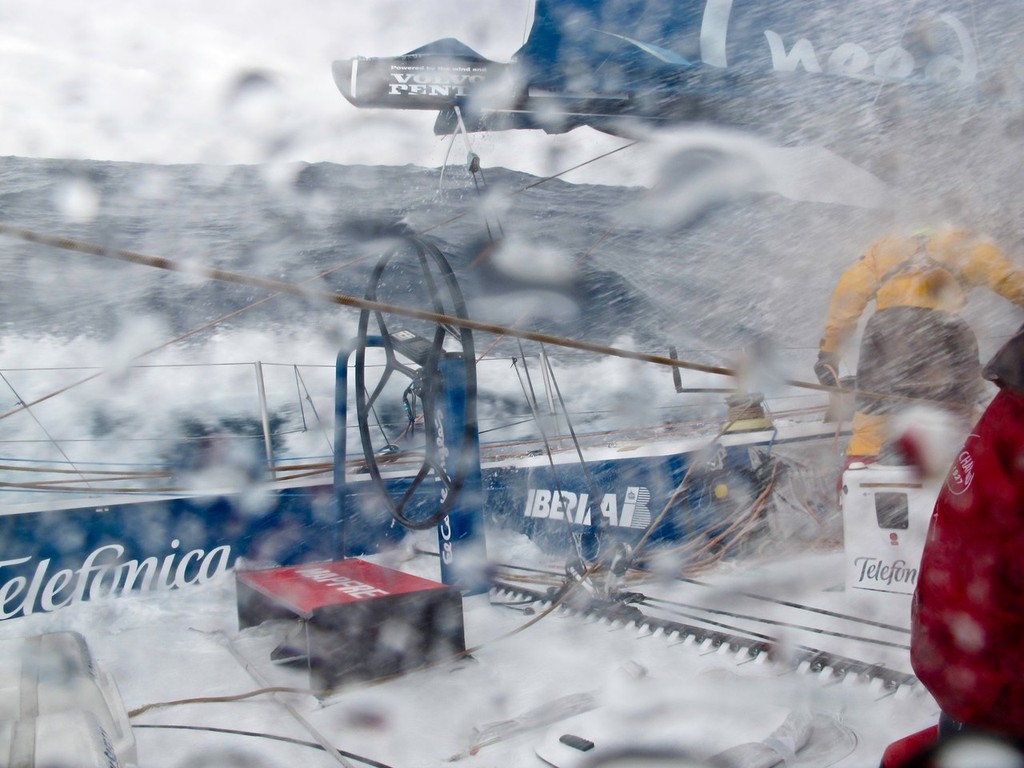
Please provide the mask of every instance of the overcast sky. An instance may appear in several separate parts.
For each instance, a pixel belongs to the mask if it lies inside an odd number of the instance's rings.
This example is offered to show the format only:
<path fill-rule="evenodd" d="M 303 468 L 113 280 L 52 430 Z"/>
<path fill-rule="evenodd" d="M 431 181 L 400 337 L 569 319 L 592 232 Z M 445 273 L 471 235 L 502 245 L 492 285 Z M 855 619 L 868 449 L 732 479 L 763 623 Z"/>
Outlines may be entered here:
<path fill-rule="evenodd" d="M 435 113 L 358 110 L 346 102 L 333 83 L 330 63 L 339 57 L 397 55 L 442 37 L 456 37 L 491 59 L 506 60 L 524 41 L 532 18 L 532 0 L 303 0 L 288 4 L 273 0 L 95 0 L 0 0 L 0 155 L 82 158 L 167 163 L 255 163 L 280 160 L 340 163 L 442 165 L 449 141 L 431 134 Z M 544 176 L 622 145 L 624 141 L 585 129 L 558 138 L 535 132 L 511 132 L 474 137 L 473 147 L 487 166 L 512 167 Z M 591 174 L 576 174 L 576 180 L 598 180 L 612 173 L 619 183 L 636 181 L 635 159 L 603 164 Z M 253 73 L 266 77 L 272 88 L 239 90 L 237 84 Z M 461 141 L 452 151 L 454 162 L 463 162 L 467 149 Z"/>

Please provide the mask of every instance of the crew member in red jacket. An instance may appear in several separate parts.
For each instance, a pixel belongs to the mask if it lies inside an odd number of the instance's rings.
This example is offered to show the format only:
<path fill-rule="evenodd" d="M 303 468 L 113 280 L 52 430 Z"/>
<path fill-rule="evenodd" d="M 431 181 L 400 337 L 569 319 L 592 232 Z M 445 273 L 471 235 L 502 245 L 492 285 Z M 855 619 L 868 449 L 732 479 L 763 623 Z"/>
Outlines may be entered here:
<path fill-rule="evenodd" d="M 934 509 L 920 567 L 912 614 L 911 658 L 914 671 L 941 707 L 940 735 L 969 728 L 1012 740 L 1024 740 L 1024 664 L 1021 651 L 1024 640 L 1024 325 L 985 367 L 984 376 L 998 385 L 999 390 L 966 441 L 945 482 Z"/>

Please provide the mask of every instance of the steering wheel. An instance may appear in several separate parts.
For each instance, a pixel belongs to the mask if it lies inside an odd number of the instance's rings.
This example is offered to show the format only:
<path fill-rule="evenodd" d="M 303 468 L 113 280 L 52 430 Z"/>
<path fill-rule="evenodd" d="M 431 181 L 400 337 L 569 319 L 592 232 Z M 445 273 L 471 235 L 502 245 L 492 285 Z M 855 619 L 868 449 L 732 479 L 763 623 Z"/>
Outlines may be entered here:
<path fill-rule="evenodd" d="M 447 517 L 472 468 L 473 461 L 457 448 L 471 445 L 477 434 L 476 402 L 477 386 L 472 332 L 454 322 L 417 320 L 387 310 L 364 310 L 360 313 L 354 368 L 356 416 L 368 474 L 384 500 L 393 519 L 409 529 L 429 529 Z M 457 320 L 468 318 L 465 301 L 448 260 L 435 244 L 414 234 L 403 234 L 394 246 L 380 258 L 372 274 L 365 298 L 400 308 L 413 307 Z M 377 404 L 385 390 L 408 379 L 403 397 L 407 420 L 401 431 L 405 437 L 415 433 L 416 418 L 415 403 L 418 398 L 424 407 L 422 459 L 410 483 L 403 480 L 384 481 L 379 464 L 385 455 L 389 460 L 418 453 L 396 443 L 409 441 L 389 436 L 377 416 Z M 455 431 L 461 441 L 452 452 L 455 435 L 446 434 L 446 425 L 438 411 L 443 399 L 445 383 L 442 363 L 461 359 L 466 403 Z M 425 505 L 411 501 L 430 476 L 440 485 L 439 506 L 432 512 L 417 514 L 413 511 Z M 372 388 L 367 384 L 367 346 L 383 346 L 386 362 Z M 382 451 L 374 447 L 371 423 L 375 421 L 386 441 Z M 373 335 L 379 335 L 379 344 L 371 343 Z"/>

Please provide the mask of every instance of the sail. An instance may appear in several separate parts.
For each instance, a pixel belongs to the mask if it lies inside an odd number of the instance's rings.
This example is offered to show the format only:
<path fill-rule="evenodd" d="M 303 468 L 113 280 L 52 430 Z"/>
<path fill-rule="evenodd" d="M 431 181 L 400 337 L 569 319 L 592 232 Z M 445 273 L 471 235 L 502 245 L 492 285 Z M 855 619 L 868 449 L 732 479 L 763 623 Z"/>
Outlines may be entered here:
<path fill-rule="evenodd" d="M 335 80 L 346 97 L 356 106 L 439 110 L 435 133 L 532 127 L 560 133 L 584 124 L 615 133 L 633 121 L 658 124 L 692 122 L 761 129 L 781 124 L 790 132 L 813 114 L 838 113 L 877 103 L 885 91 L 916 89 L 934 104 L 935 93 L 963 102 L 962 89 L 980 85 L 983 75 L 979 50 L 979 10 L 968 0 L 921 0 L 915 3 L 882 3 L 865 0 L 818 0 L 801 3 L 778 0 L 536 0 L 533 25 L 523 46 L 505 63 L 489 61 L 458 41 L 439 40 L 402 56 L 386 59 L 351 59 L 334 63 Z"/>

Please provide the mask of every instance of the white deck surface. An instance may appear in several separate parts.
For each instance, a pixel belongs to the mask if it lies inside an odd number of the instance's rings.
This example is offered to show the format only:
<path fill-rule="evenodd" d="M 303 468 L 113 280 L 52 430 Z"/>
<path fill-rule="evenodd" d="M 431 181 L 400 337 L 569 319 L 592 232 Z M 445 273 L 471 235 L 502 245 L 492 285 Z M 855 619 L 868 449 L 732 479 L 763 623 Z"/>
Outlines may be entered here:
<path fill-rule="evenodd" d="M 891 691 L 877 685 L 829 679 L 829 674 L 794 671 L 726 650 L 712 651 L 633 626 L 618 626 L 556 611 L 523 628 L 533 618 L 492 594 L 465 599 L 466 634 L 473 656 L 377 684 L 355 685 L 325 699 L 302 693 L 264 694 L 232 702 L 191 703 L 151 709 L 132 718 L 140 767 L 366 765 L 361 760 L 316 748 L 317 741 L 394 768 L 456 764 L 467 766 L 542 766 L 538 752 L 564 766 L 578 765 L 581 754 L 557 742 L 564 732 L 595 740 L 593 755 L 610 746 L 683 746 L 705 756 L 745 742 L 761 742 L 794 711 L 816 716 L 815 747 L 790 765 L 876 766 L 886 744 L 935 722 L 938 709 L 919 685 Z M 279 623 L 238 631 L 233 575 L 215 582 L 186 590 L 73 605 L 59 611 L 0 623 L 0 639 L 71 628 L 84 634 L 97 664 L 115 678 L 127 711 L 159 702 L 246 694 L 268 684 L 307 688 L 308 672 L 271 664 L 269 654 L 280 638 Z M 842 556 L 816 554 L 772 564 L 724 565 L 695 584 L 651 584 L 644 592 L 741 615 L 751 614 L 792 625 L 809 623 L 790 608 L 748 596 L 753 593 L 865 616 L 882 623 L 907 619 L 901 605 L 853 604 L 845 592 L 826 589 L 842 582 Z M 906 652 L 815 632 L 801 632 L 778 624 L 779 633 L 798 645 L 815 636 L 829 650 L 910 672 Z M 513 538 L 503 543 L 502 562 L 520 562 L 538 558 L 527 541 Z M 386 564 L 435 579 L 436 559 L 422 556 Z M 212 728 L 298 739 L 313 746 L 216 731 Z M 814 614 L 819 631 L 834 625 L 825 614 Z M 740 618 L 718 616 L 738 627 Z M 486 736 L 497 736 L 495 743 L 479 744 Z"/>

